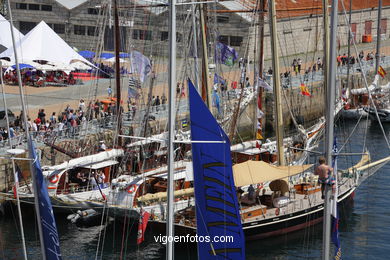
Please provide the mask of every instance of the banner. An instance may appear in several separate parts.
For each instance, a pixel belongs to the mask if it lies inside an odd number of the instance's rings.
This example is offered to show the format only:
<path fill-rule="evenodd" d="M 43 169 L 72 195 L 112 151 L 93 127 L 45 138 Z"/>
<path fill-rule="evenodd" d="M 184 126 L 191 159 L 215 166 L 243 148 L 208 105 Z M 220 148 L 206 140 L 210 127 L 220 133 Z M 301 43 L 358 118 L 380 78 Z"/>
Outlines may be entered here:
<path fill-rule="evenodd" d="M 198 244 L 198 259 L 232 259 L 236 260 L 245 259 L 245 238 L 243 232 L 239 210 L 239 206 L 234 182 L 229 138 L 217 122 L 207 107 L 190 80 L 188 79 L 190 103 L 190 121 L 192 140 L 201 142 L 192 144 L 193 167 L 194 177 L 194 182 L 196 209 L 197 236 L 209 236 L 212 240 Z M 232 237 L 232 240 L 228 241 L 213 242 L 213 237 L 226 236 Z M 222 141 L 219 143 L 209 143 L 206 141 Z"/>
<path fill-rule="evenodd" d="M 130 55 L 131 67 L 130 71 L 133 73 L 139 74 L 140 82 L 144 82 L 146 77 L 151 71 L 151 63 L 149 59 L 141 53 L 137 51 L 132 51 Z"/>
<path fill-rule="evenodd" d="M 34 196 L 38 196 L 40 219 L 38 224 L 41 225 L 43 236 L 43 240 L 45 252 L 43 252 L 46 256 L 46 260 L 58 260 L 62 259 L 60 251 L 59 239 L 52 207 L 51 201 L 48 194 L 47 184 L 43 177 L 42 171 L 39 159 L 36 153 L 34 145 L 30 137 L 29 143 L 30 155 L 33 160 L 32 167 L 34 173 L 31 178 L 35 178 L 36 186 L 38 192 L 34 192 Z"/>
<path fill-rule="evenodd" d="M 238 57 L 238 55 L 234 48 L 220 42 L 219 41 L 216 45 L 215 54 L 215 62 L 224 64 L 228 66 L 233 66 Z"/>

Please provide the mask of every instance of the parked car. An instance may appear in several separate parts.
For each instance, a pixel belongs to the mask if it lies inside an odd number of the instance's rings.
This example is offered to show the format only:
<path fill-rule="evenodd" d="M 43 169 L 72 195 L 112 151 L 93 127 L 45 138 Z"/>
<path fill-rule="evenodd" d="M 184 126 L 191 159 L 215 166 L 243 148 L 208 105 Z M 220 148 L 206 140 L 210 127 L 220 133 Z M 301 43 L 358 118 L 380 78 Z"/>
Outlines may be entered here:
<path fill-rule="evenodd" d="M 4 108 L 0 108 L 0 127 L 5 128 L 7 127 L 6 112 Z M 9 119 L 9 123 L 13 123 L 15 120 L 15 116 L 9 109 L 7 110 Z"/>

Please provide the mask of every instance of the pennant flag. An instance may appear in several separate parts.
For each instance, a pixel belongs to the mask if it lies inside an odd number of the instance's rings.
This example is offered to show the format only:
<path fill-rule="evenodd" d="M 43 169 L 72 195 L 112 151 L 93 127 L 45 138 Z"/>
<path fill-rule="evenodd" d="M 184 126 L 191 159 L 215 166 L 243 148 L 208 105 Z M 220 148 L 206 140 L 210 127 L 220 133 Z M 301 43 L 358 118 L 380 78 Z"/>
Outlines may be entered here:
<path fill-rule="evenodd" d="M 262 79 L 263 78 L 258 77 L 258 79 L 256 83 L 256 88 L 260 88 L 258 87 L 264 88 L 264 90 L 268 91 L 272 91 L 273 89 L 267 82 Z"/>
<path fill-rule="evenodd" d="M 59 243 L 59 239 L 54 216 L 50 199 L 48 193 L 47 185 L 43 177 L 42 171 L 39 159 L 36 153 L 34 145 L 30 137 L 29 143 L 30 155 L 33 159 L 32 168 L 34 174 L 32 175 L 35 180 L 37 191 L 38 192 L 34 191 L 34 196 L 37 196 L 39 207 L 39 212 L 40 218 L 38 222 L 42 229 L 43 237 L 43 247 L 45 251 L 46 259 L 51 260 L 61 260 L 62 258 L 60 251 Z"/>
<path fill-rule="evenodd" d="M 145 233 L 150 215 L 150 213 L 146 211 L 141 210 L 139 220 L 138 230 L 137 239 L 137 245 L 141 244 L 144 241 Z"/>
<path fill-rule="evenodd" d="M 311 97 L 310 91 L 309 93 L 307 86 L 306 85 L 302 83 L 300 86 L 301 93 L 302 95 Z"/>
<path fill-rule="evenodd" d="M 333 197 L 331 206 L 332 224 L 332 233 L 331 235 L 332 241 L 336 247 L 335 252 L 335 259 L 341 259 L 341 250 L 338 226 L 339 228 L 339 216 L 337 207 L 338 191 L 337 169 L 337 156 L 335 156 L 332 163 L 333 169 L 334 180 L 334 184 Z M 336 137 L 334 141 L 333 151 L 336 155 L 337 154 L 337 150 Z"/>
<path fill-rule="evenodd" d="M 214 84 L 218 84 L 219 83 L 225 85 L 226 83 L 226 81 L 220 76 L 216 73 L 214 75 Z"/>
<path fill-rule="evenodd" d="M 378 73 L 383 79 L 387 73 L 386 72 L 383 68 L 384 67 L 379 66 L 378 71 Z"/>
<path fill-rule="evenodd" d="M 149 59 L 141 53 L 137 51 L 132 51 L 130 55 L 131 65 L 131 73 L 134 73 L 139 74 L 140 79 L 141 83 L 145 81 L 145 77 L 151 72 L 151 64 Z"/>
<path fill-rule="evenodd" d="M 218 42 L 216 46 L 215 53 L 215 62 L 224 64 L 228 66 L 233 66 L 238 57 L 238 55 L 234 48 L 220 42 Z"/>
<path fill-rule="evenodd" d="M 192 144 L 193 169 L 194 175 L 194 181 L 196 208 L 197 236 L 210 236 L 211 242 L 198 243 L 198 259 L 228 259 L 241 260 L 245 259 L 245 238 L 243 232 L 239 210 L 239 206 L 234 183 L 229 139 L 207 107 L 190 80 L 188 79 L 190 103 L 190 121 L 192 140 L 201 142 Z M 231 240 L 220 241 L 219 243 L 212 242 L 216 236 L 228 236 L 232 238 Z M 209 143 L 206 141 L 225 141 L 220 143 Z"/>

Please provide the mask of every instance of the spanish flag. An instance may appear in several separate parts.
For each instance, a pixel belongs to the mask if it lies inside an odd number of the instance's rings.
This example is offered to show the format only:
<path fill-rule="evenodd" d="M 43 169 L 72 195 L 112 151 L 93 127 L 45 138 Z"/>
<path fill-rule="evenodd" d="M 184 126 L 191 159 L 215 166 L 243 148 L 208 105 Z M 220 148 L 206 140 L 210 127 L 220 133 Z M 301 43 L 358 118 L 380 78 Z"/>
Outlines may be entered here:
<path fill-rule="evenodd" d="M 302 83 L 300 86 L 301 94 L 307 96 L 311 97 L 311 95 L 308 90 L 307 86 L 304 86 L 306 85 Z"/>
<path fill-rule="evenodd" d="M 378 73 L 383 79 L 387 73 L 386 72 L 380 65 L 378 69 Z"/>

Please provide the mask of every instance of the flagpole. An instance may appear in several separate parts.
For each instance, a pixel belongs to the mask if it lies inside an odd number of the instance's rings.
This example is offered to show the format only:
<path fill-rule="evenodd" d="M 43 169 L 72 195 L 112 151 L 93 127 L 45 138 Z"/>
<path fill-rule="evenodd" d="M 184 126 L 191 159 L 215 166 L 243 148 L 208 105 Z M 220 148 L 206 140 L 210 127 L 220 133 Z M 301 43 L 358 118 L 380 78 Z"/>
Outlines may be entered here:
<path fill-rule="evenodd" d="M 32 143 L 31 137 L 29 133 L 29 129 L 27 117 L 27 112 L 24 95 L 24 92 L 22 84 L 22 80 L 20 72 L 20 68 L 18 58 L 14 33 L 13 26 L 13 22 L 11 6 L 10 1 L 8 1 L 8 8 L 10 20 L 11 32 L 12 41 L 14 52 L 14 56 L 16 67 L 17 72 L 18 84 L 23 114 L 23 119 L 24 125 L 30 156 L 33 160 L 32 156 L 33 153 L 31 145 Z M 41 213 L 40 213 L 38 197 L 37 192 L 37 185 L 35 176 L 35 172 L 33 169 L 33 161 L 30 161 L 30 170 L 32 178 L 32 182 L 34 194 L 34 201 L 38 226 L 39 235 L 42 255 L 42 260 L 46 260 L 45 247 L 43 236 L 42 226 L 40 225 L 41 219 Z"/>
<path fill-rule="evenodd" d="M 332 156 L 334 136 L 334 115 L 335 95 L 336 73 L 336 52 L 337 22 L 338 14 L 337 16 L 338 6 L 338 0 L 333 0 L 332 4 L 330 42 L 330 51 L 328 63 L 329 73 L 329 78 L 327 90 L 327 97 L 328 105 L 326 109 L 326 127 L 325 146 L 326 150 L 325 152 L 328 164 L 332 162 Z M 322 259 L 325 260 L 329 260 L 330 252 L 331 219 L 330 215 L 331 213 L 330 196 L 331 190 L 326 184 L 325 186 L 323 220 L 323 236 Z"/>
<path fill-rule="evenodd" d="M 168 128 L 168 161 L 167 206 L 166 230 L 168 239 L 166 247 L 166 259 L 170 260 L 173 259 L 174 249 L 174 243 L 173 239 L 174 231 L 174 165 L 174 148 L 173 144 L 175 137 L 175 112 L 176 66 L 176 0 L 169 0 L 169 56 L 168 79 L 169 97 Z"/>
<path fill-rule="evenodd" d="M 14 159 L 11 159 L 14 178 L 15 193 L 16 195 L 18 213 L 21 232 L 22 244 L 23 255 L 25 260 L 27 260 L 27 256 L 25 239 L 23 223 L 21 208 L 20 204 L 19 191 L 18 192 L 19 188 L 18 176 L 15 169 L 15 163 Z M 12 149 L 12 142 L 10 132 L 10 125 L 7 106 L 4 89 L 3 72 L 2 62 L 0 59 L 0 78 L 1 82 L 2 94 L 5 111 L 6 123 L 7 123 L 8 139 L 10 149 Z M 14 25 L 10 24 L 11 30 L 13 30 L 13 26 Z"/>

